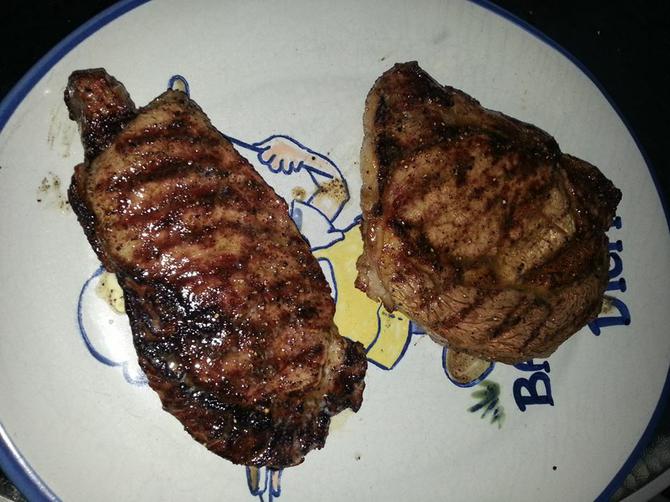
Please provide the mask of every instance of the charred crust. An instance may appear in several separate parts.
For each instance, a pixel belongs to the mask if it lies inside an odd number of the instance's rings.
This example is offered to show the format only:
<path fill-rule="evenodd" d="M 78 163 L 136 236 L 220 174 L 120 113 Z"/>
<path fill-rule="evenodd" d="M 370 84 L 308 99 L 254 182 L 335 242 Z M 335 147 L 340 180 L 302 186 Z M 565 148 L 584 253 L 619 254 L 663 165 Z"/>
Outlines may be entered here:
<path fill-rule="evenodd" d="M 335 392 L 328 397 L 329 407 L 332 409 L 340 409 L 344 407 L 349 407 L 354 411 L 358 411 L 362 402 L 362 395 L 364 388 L 364 378 L 367 368 L 367 362 L 363 345 L 359 342 L 354 342 L 347 339 L 345 342 L 343 362 L 338 372 L 337 380 L 334 386 Z"/>
<path fill-rule="evenodd" d="M 70 76 L 64 94 L 64 99 L 71 119 L 77 121 L 82 137 L 86 158 L 91 160 L 107 148 L 118 134 L 137 114 L 136 108 L 122 84 L 106 73 L 104 69 L 74 71 Z"/>
<path fill-rule="evenodd" d="M 379 164 L 378 166 L 377 179 L 379 193 L 382 194 L 388 181 L 391 171 L 392 166 L 400 157 L 402 151 L 396 140 L 388 134 L 383 133 L 378 136 L 375 144 L 376 154 Z"/>
<path fill-rule="evenodd" d="M 453 94 L 452 88 L 440 85 L 431 76 L 421 69 L 416 61 L 397 64 L 390 70 L 387 73 L 395 78 L 399 79 L 407 92 L 405 99 L 419 102 L 436 104 L 448 109 L 454 105 Z M 410 81 L 412 85 L 407 85 Z"/>
<path fill-rule="evenodd" d="M 410 235 L 410 228 L 408 224 L 405 220 L 398 218 L 391 218 L 388 222 L 389 227 L 394 231 L 396 235 L 403 239 L 407 240 Z"/>
<path fill-rule="evenodd" d="M 203 152 L 201 155 L 207 155 L 206 149 L 217 147 L 220 143 L 220 139 L 214 136 L 208 131 L 199 131 L 190 127 L 184 120 L 178 120 L 157 126 L 146 128 L 133 134 L 126 134 L 122 136 L 115 142 L 114 147 L 120 154 L 125 155 L 143 147 L 144 146 L 159 142 L 164 142 L 168 144 L 177 142 L 182 143 L 187 147 L 192 147 L 194 152 L 198 151 L 199 146 Z"/>
<path fill-rule="evenodd" d="M 455 160 L 453 167 L 453 174 L 455 181 L 457 187 L 463 187 L 467 180 L 468 174 L 474 166 L 474 157 L 464 152 L 459 152 Z"/>
<path fill-rule="evenodd" d="M 561 164 L 564 169 L 571 186 L 577 198 L 584 201 L 589 201 L 583 205 L 595 226 L 602 231 L 608 230 L 622 196 L 621 191 L 594 166 L 578 158 L 568 155 L 564 155 L 561 160 Z"/>
<path fill-rule="evenodd" d="M 334 305 L 321 269 L 288 215 L 287 206 L 208 121 L 197 105 L 182 93 L 169 90 L 140 111 L 143 115 L 157 110 L 158 122 L 146 128 L 133 118 L 137 113 L 123 86 L 100 69 L 72 74 L 65 97 L 69 113 L 79 122 L 88 162 L 77 167 L 67 196 L 91 244 L 107 269 L 116 273 L 122 289 L 140 365 L 166 409 L 179 420 L 192 437 L 220 456 L 243 465 L 283 467 L 299 464 L 311 449 L 323 447 L 331 415 L 349 406 L 358 409 L 361 403 L 366 361 L 362 346 L 339 337 L 332 319 Z M 188 266 L 181 269 L 170 264 L 173 259 L 184 259 Z M 141 204 L 130 199 L 136 192 L 142 192 Z M 219 242 L 225 245 L 207 254 Z"/>
<path fill-rule="evenodd" d="M 417 232 L 414 241 L 415 256 L 420 256 L 426 263 L 430 264 L 433 269 L 437 271 L 442 271 L 444 267 L 441 259 L 427 235 L 423 232 Z"/>
<path fill-rule="evenodd" d="M 382 94 L 379 98 L 375 112 L 374 120 L 376 127 L 384 127 L 389 119 L 389 111 L 387 103 L 385 98 Z"/>
<path fill-rule="evenodd" d="M 378 217 L 382 215 L 383 213 L 383 207 L 380 201 L 378 201 L 380 200 L 376 201 L 372 207 L 371 212 L 372 216 L 374 217 Z"/>
<path fill-rule="evenodd" d="M 96 233 L 96 219 L 94 213 L 89 207 L 81 193 L 83 189 L 82 185 L 85 181 L 85 172 L 88 166 L 84 164 L 80 164 L 75 168 L 75 172 L 72 177 L 70 185 L 67 192 L 68 201 L 80 224 L 90 245 L 100 260 L 108 271 L 114 271 L 114 267 L 106 255 Z"/>
<path fill-rule="evenodd" d="M 301 304 L 297 309 L 297 314 L 300 319 L 308 320 L 316 317 L 319 313 L 318 309 L 314 305 L 308 304 Z"/>

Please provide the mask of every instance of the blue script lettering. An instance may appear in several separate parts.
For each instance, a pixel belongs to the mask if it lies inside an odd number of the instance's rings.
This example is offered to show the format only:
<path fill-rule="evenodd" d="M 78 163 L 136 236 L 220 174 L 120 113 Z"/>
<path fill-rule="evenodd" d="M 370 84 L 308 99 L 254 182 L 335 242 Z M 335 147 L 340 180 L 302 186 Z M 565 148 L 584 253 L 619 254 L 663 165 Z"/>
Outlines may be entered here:
<path fill-rule="evenodd" d="M 523 378 L 517 378 L 514 383 L 513 388 L 513 396 L 518 407 L 522 412 L 526 411 L 527 405 L 535 405 L 548 404 L 553 406 L 554 402 L 552 397 L 550 379 L 549 374 L 539 371 L 532 374 L 529 379 Z M 538 387 L 539 382 L 543 383 L 544 393 L 541 393 Z M 524 389 L 528 392 L 525 396 L 523 392 Z"/>
<path fill-rule="evenodd" d="M 615 252 L 609 252 L 609 256 L 612 263 L 612 268 L 610 269 L 608 274 L 610 279 L 615 278 L 621 275 L 623 271 L 623 262 L 620 256 Z"/>
<path fill-rule="evenodd" d="M 544 371 L 548 373 L 550 372 L 550 366 L 548 361 L 545 361 L 539 364 L 533 362 L 532 358 L 531 360 L 520 363 L 514 365 L 514 367 L 520 370 L 529 372 L 534 371 Z"/>
<path fill-rule="evenodd" d="M 614 297 L 611 297 L 605 301 L 610 301 L 612 311 L 615 308 L 619 314 L 613 315 L 602 316 L 588 323 L 588 325 L 594 335 L 598 336 L 601 332 L 601 328 L 612 326 L 630 325 L 631 319 L 630 313 L 624 302 Z"/>
<path fill-rule="evenodd" d="M 603 327 L 628 325 L 632 322 L 630 312 L 624 301 L 618 298 L 609 296 L 604 299 L 609 307 L 606 312 L 587 324 L 594 335 L 599 336 Z M 624 263 L 619 253 L 623 251 L 623 244 L 621 240 L 608 243 L 610 261 L 609 280 L 606 290 L 611 291 L 625 292 L 627 288 L 626 280 L 622 276 L 624 268 Z M 622 229 L 622 220 L 618 215 L 614 220 L 610 228 Z M 615 309 L 617 313 L 612 313 Z"/>
<path fill-rule="evenodd" d="M 625 292 L 627 288 L 625 278 L 622 277 L 617 280 L 609 282 L 607 287 L 606 290 L 609 291 L 616 291 Z"/>

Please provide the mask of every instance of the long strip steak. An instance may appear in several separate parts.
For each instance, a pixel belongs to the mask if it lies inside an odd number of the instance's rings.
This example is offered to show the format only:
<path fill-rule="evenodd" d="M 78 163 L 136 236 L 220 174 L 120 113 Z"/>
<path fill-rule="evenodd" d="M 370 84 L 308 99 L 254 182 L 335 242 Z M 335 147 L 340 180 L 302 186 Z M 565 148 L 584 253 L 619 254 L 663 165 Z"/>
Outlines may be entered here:
<path fill-rule="evenodd" d="M 278 467 L 297 465 L 311 449 L 323 447 L 332 415 L 346 408 L 360 409 L 367 363 L 362 345 L 340 336 L 333 320 L 335 307 L 321 269 L 288 214 L 287 205 L 209 121 L 200 108 L 182 92 L 169 90 L 138 111 L 122 85 L 102 69 L 74 71 L 64 94 L 71 118 L 79 124 L 86 160 L 76 167 L 69 191 L 70 201 L 92 247 L 107 270 L 116 274 L 124 292 L 127 311 L 141 367 L 168 412 L 177 417 L 194 438 L 215 453 L 238 464 Z"/>

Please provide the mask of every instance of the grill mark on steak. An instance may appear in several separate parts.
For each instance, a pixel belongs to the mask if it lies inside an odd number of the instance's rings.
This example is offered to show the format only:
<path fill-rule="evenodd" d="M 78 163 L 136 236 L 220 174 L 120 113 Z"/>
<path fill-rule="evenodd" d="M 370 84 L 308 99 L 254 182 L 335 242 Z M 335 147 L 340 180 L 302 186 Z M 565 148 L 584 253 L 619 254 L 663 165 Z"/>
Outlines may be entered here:
<path fill-rule="evenodd" d="M 443 321 L 441 326 L 442 330 L 446 331 L 460 324 L 461 321 L 472 312 L 478 309 L 483 304 L 484 300 L 484 295 L 479 291 L 477 291 L 472 301 L 467 306 L 460 310 L 456 310 L 455 314 Z"/>
<path fill-rule="evenodd" d="M 533 342 L 535 342 L 542 333 L 542 328 L 546 323 L 553 311 L 552 307 L 542 300 L 537 298 L 532 301 L 532 307 L 541 308 L 543 312 L 543 315 L 536 328 L 532 329 L 528 335 L 522 341 L 521 352 L 527 350 Z"/>
<path fill-rule="evenodd" d="M 455 179 L 457 187 L 463 187 L 467 181 L 468 177 L 468 174 L 472 169 L 474 165 L 474 157 L 470 155 L 465 152 L 461 152 L 457 157 L 456 162 L 453 168 L 453 175 Z"/>
<path fill-rule="evenodd" d="M 379 100 L 379 103 L 375 112 L 375 123 L 382 128 L 385 124 L 389 116 L 388 111 L 388 107 L 385 99 L 382 95 Z"/>
<path fill-rule="evenodd" d="M 220 199 L 221 188 L 217 181 L 209 178 L 204 182 L 195 172 L 191 178 L 183 177 L 166 178 L 161 182 L 155 182 L 142 186 L 137 186 L 130 192 L 117 198 L 115 206 L 111 214 L 115 215 L 119 224 L 128 225 L 144 224 L 158 215 L 169 219 L 171 214 L 178 208 L 187 208 L 205 204 L 213 204 Z"/>
<path fill-rule="evenodd" d="M 211 166 L 218 164 L 219 157 L 210 153 L 203 152 L 187 159 L 171 157 L 162 155 L 157 158 L 141 156 L 141 162 L 137 167 L 133 166 L 131 172 L 114 173 L 106 183 L 101 183 L 98 189 L 106 189 L 110 191 L 132 190 L 145 184 L 175 178 L 189 172 L 196 172 L 205 177 L 217 177 L 224 178 L 229 175 L 229 171 L 216 169 Z"/>
<path fill-rule="evenodd" d="M 394 139 L 391 135 L 381 135 L 377 143 L 376 152 L 379 160 L 378 183 L 378 189 L 380 193 L 384 192 L 385 187 L 391 165 L 397 160 L 400 154 L 400 148 Z"/>
<path fill-rule="evenodd" d="M 124 135 L 123 140 L 115 143 L 115 147 L 119 154 L 126 155 L 134 153 L 143 149 L 148 145 L 157 143 L 166 144 L 184 143 L 186 147 L 195 149 L 200 148 L 213 148 L 219 145 L 218 139 L 209 135 L 193 135 L 192 131 L 189 131 L 190 124 L 182 120 L 178 120 L 173 122 L 156 127 L 147 128 L 131 135 Z"/>
<path fill-rule="evenodd" d="M 499 325 L 492 330 L 489 334 L 489 338 L 495 339 L 508 332 L 512 329 L 519 325 L 531 308 L 531 304 L 527 303 L 521 306 L 519 311 L 511 310 L 504 316 Z"/>

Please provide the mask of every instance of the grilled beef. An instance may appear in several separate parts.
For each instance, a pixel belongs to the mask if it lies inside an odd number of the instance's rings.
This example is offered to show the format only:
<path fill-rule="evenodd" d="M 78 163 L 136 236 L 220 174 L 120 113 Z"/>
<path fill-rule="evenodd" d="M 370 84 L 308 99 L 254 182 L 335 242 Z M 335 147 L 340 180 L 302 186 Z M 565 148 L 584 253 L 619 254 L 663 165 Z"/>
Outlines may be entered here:
<path fill-rule="evenodd" d="M 415 63 L 396 64 L 379 78 L 368 95 L 364 117 L 364 139 L 361 156 L 364 254 L 359 258 L 357 286 L 374 299 L 381 299 L 389 310 L 398 309 L 421 324 L 437 342 L 477 357 L 511 363 L 550 355 L 559 345 L 599 313 L 608 275 L 608 254 L 606 233 L 622 194 L 596 167 L 569 155 L 562 154 L 553 138 L 538 128 L 480 106 L 478 102 L 461 91 L 437 83 Z"/>
<path fill-rule="evenodd" d="M 319 265 L 289 217 L 287 206 L 210 122 L 198 106 L 183 92 L 169 90 L 138 111 L 123 86 L 102 69 L 73 72 L 64 95 L 72 119 L 79 123 L 86 161 L 76 167 L 69 191 L 70 201 L 91 245 L 108 271 L 116 273 L 123 292 L 140 364 L 167 411 L 178 418 L 192 436 L 216 454 L 244 465 L 282 467 L 299 464 L 309 450 L 324 446 L 331 416 L 348 407 L 357 411 L 361 404 L 366 364 L 363 346 L 340 336 L 333 322 L 334 304 Z"/>

